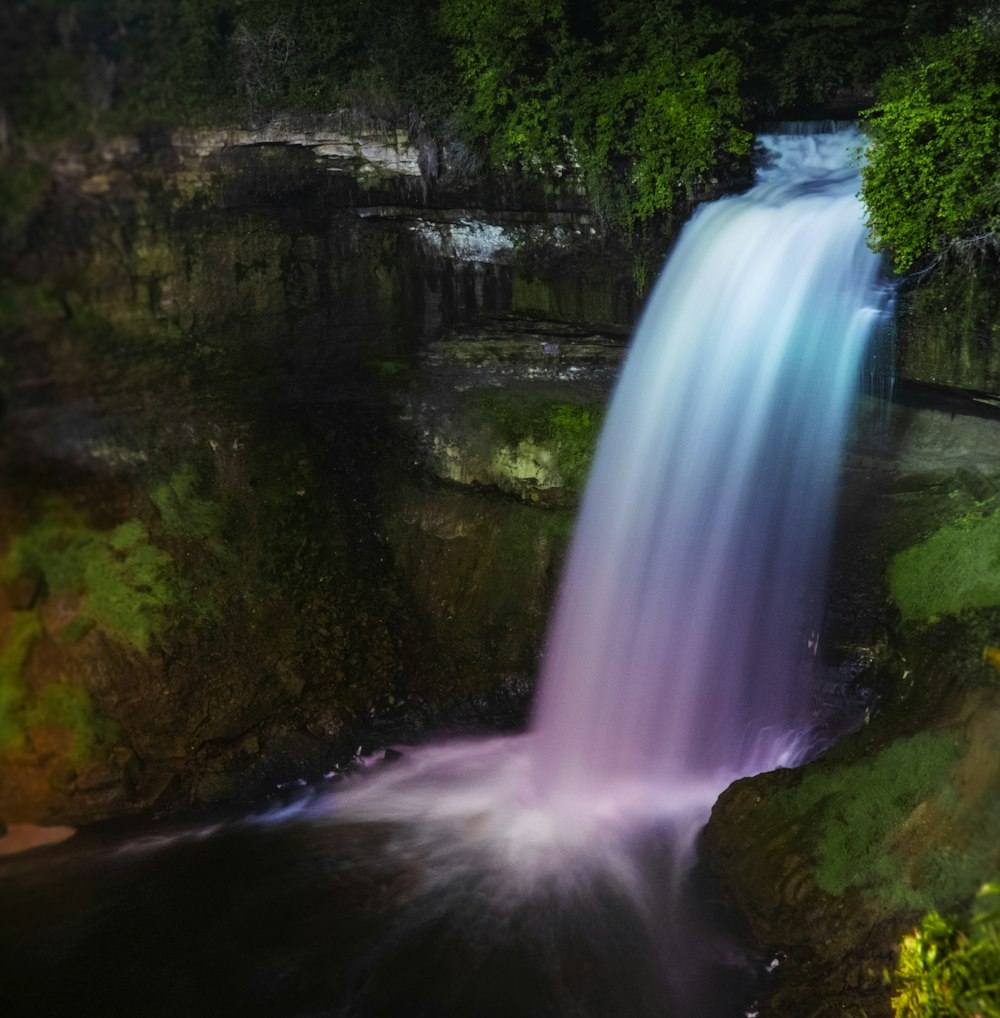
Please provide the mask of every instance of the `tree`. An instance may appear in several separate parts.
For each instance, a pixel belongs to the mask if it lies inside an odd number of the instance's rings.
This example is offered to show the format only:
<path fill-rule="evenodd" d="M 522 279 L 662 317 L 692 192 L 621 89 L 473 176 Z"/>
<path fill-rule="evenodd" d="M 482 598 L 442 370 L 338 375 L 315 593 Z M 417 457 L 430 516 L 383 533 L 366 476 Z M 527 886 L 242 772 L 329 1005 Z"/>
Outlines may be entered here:
<path fill-rule="evenodd" d="M 571 164 L 582 170 L 599 213 L 608 223 L 628 229 L 658 213 L 670 210 L 679 196 L 690 196 L 712 178 L 722 162 L 747 155 L 751 136 L 743 127 L 748 109 L 739 92 L 744 64 L 727 45 L 735 22 L 684 0 L 626 0 L 568 4 L 555 0 L 443 0 L 441 18 L 452 38 L 467 97 L 466 126 L 485 143 L 494 166 L 512 165 L 543 171 Z"/>
<path fill-rule="evenodd" d="M 872 248 L 891 251 L 898 271 L 907 270 L 920 258 L 951 253 L 965 255 L 1000 249 L 1000 20 L 982 17 L 927 41 L 914 59 L 898 69 L 888 71 L 882 83 L 880 101 L 864 114 L 871 145 L 863 176 L 862 196 L 867 206 Z"/>

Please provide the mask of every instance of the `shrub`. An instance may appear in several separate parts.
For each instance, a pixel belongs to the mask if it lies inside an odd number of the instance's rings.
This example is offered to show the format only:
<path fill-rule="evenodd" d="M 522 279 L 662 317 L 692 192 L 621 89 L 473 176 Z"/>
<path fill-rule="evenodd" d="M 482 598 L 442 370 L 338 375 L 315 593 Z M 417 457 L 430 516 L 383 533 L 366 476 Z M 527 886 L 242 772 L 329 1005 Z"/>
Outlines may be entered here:
<path fill-rule="evenodd" d="M 867 206 L 872 247 L 893 252 L 897 271 L 906 270 L 923 256 L 980 252 L 1000 247 L 1000 24 L 996 19 L 971 20 L 939 37 L 928 40 L 913 61 L 887 73 L 883 81 L 881 101 L 863 114 L 872 143 L 863 176 L 862 196 Z"/>
<path fill-rule="evenodd" d="M 1000 1018 L 1000 883 L 984 884 L 978 895 L 970 916 L 964 919 L 944 918 L 934 910 L 925 916 L 920 927 L 903 939 L 899 959 L 892 980 L 894 990 L 892 1001 L 895 1018 Z"/>

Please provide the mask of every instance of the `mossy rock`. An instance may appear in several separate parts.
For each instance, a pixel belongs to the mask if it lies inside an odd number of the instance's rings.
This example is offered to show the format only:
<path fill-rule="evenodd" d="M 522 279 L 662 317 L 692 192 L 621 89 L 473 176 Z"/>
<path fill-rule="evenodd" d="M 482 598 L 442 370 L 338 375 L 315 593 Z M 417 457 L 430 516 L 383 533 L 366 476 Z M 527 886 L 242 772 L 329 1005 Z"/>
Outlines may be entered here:
<path fill-rule="evenodd" d="M 568 511 L 523 504 L 495 495 L 453 487 L 424 490 L 412 487 L 401 491 L 387 526 L 398 570 L 411 586 L 413 599 L 437 650 L 437 675 L 428 677 L 427 697 L 445 706 L 475 697 L 504 696 L 505 680 L 514 675 L 533 678 L 572 521 Z"/>
<path fill-rule="evenodd" d="M 888 568 L 890 594 L 899 608 L 904 621 L 926 620 L 936 616 L 960 613 L 963 609 L 1000 606 L 1000 514 L 995 498 L 941 527 L 924 540 L 894 556 Z"/>
<path fill-rule="evenodd" d="M 543 389 L 487 387 L 469 390 L 448 413 L 430 423 L 432 468 L 438 476 L 465 484 L 490 485 L 529 501 L 558 505 L 574 505 L 583 491 L 603 421 L 604 402 L 584 399 L 572 401 L 564 390 L 553 396 Z"/>
<path fill-rule="evenodd" d="M 900 936 L 927 909 L 959 909 L 1000 865 L 1000 684 L 991 665 L 967 648 L 977 627 L 954 620 L 942 622 L 940 639 L 932 645 L 930 626 L 919 630 L 921 643 L 910 648 L 922 667 L 906 680 L 911 686 L 871 723 L 801 769 L 777 771 L 738 781 L 720 796 L 704 838 L 711 862 L 765 950 L 785 952 L 788 959 L 766 985 L 770 1013 L 793 1018 L 820 995 L 827 1013 L 889 1014 L 888 991 L 882 983 L 882 969 L 892 969 Z"/>
<path fill-rule="evenodd" d="M 960 874 L 948 874 L 944 866 L 926 886 L 917 887 L 907 878 L 893 845 L 900 841 L 900 832 L 922 805 L 938 794 L 949 800 L 956 795 L 950 777 L 962 753 L 958 740 L 950 734 L 925 732 L 895 740 L 870 758 L 829 768 L 819 765 L 807 770 L 799 784 L 778 794 L 776 803 L 792 817 L 806 818 L 815 839 L 816 882 L 825 893 L 839 897 L 853 886 L 869 899 L 891 909 L 927 908 L 935 901 L 959 898 L 976 887 L 963 885 Z"/>
<path fill-rule="evenodd" d="M 139 651 L 145 651 L 161 630 L 164 608 L 176 600 L 176 592 L 168 576 L 169 556 L 151 543 L 145 525 L 136 519 L 126 521 L 105 532 L 91 528 L 67 504 L 55 500 L 47 503 L 39 516 L 29 529 L 15 536 L 8 554 L 0 563 L 0 578 L 12 580 L 27 572 L 36 571 L 42 575 L 49 591 L 71 590 L 81 598 L 81 614 Z"/>

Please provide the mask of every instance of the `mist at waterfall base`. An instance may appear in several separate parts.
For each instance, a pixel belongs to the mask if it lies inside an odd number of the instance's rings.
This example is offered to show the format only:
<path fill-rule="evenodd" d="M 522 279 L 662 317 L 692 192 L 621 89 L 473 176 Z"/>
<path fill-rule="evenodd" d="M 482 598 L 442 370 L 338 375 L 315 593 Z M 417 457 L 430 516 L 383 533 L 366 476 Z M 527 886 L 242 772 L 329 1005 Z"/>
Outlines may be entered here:
<path fill-rule="evenodd" d="M 28 984 L 43 971 L 48 1014 L 92 999 L 101 1014 L 382 1015 L 720 1016 L 743 1014 L 753 967 L 715 918 L 711 888 L 696 864 L 695 841 L 719 792 L 735 778 L 801 760 L 813 748 L 816 717 L 809 674 L 843 436 L 866 344 L 883 306 L 877 259 L 866 247 L 852 132 L 765 136 L 755 188 L 702 207 L 685 228 L 647 306 L 615 393 L 584 498 L 548 639 L 534 719 L 524 735 L 424 746 L 329 791 L 313 790 L 288 807 L 213 828 L 174 830 L 113 844 L 84 839 L 0 865 L 0 945 L 12 973 L 29 973 L 5 993 L 42 993 Z"/>

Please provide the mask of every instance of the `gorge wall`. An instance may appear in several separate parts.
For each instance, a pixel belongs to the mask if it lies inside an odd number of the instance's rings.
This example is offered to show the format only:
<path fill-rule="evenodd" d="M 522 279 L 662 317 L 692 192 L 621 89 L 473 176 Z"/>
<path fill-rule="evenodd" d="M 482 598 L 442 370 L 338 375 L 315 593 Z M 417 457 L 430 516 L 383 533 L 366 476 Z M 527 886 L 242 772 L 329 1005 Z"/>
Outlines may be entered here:
<path fill-rule="evenodd" d="M 250 132 L 179 132 L 54 151 L 7 251 L 2 299 L 3 501 L 0 619 L 5 634 L 0 686 L 0 819 L 78 820 L 266 792 L 278 782 L 339 767 L 383 730 L 415 734 L 432 722 L 516 724 L 522 717 L 570 515 L 637 298 L 630 255 L 600 235 L 573 183 L 521 193 L 504 181 L 455 189 L 446 172 L 420 170 L 428 157 L 399 133 L 352 137 L 311 121 Z"/>
<path fill-rule="evenodd" d="M 434 727 L 517 726 L 523 720 L 571 518 L 630 329 L 676 223 L 644 238 L 637 254 L 600 228 L 572 177 L 533 187 L 507 180 L 470 181 L 400 133 L 346 136 L 324 121 L 276 122 L 258 131 L 175 132 L 54 151 L 6 248 L 0 303 L 0 481 L 0 821 L 85 821 L 272 793 L 279 784 L 360 765 L 354 755 Z M 816 638 L 826 712 L 862 728 L 807 768 L 741 781 L 722 797 L 706 835 L 706 851 L 761 944 L 782 955 L 768 988 L 773 1014 L 887 1013 L 882 975 L 901 933 L 926 907 L 959 905 L 998 867 L 1000 592 L 1000 416 L 995 271 L 948 267 L 905 285 L 899 304 L 895 383 L 903 405 L 863 402 L 849 448 L 825 629 Z"/>

